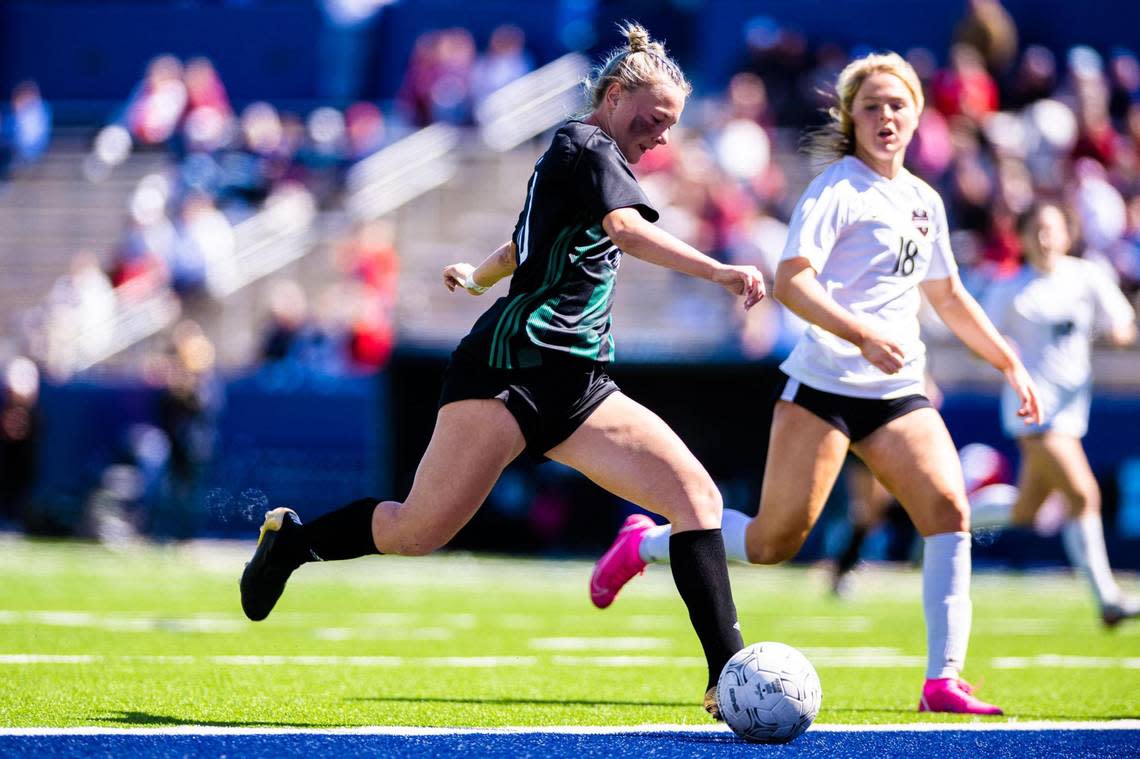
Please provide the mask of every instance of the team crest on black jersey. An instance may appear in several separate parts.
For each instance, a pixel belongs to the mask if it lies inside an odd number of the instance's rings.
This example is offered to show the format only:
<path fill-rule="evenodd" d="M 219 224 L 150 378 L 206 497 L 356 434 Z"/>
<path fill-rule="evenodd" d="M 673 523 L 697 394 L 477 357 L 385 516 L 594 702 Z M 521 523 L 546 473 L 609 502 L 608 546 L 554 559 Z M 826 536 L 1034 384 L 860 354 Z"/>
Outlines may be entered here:
<path fill-rule="evenodd" d="M 930 221 L 928 212 L 924 209 L 915 209 L 912 213 L 912 221 L 915 227 L 923 237 L 927 236 L 930 230 Z"/>

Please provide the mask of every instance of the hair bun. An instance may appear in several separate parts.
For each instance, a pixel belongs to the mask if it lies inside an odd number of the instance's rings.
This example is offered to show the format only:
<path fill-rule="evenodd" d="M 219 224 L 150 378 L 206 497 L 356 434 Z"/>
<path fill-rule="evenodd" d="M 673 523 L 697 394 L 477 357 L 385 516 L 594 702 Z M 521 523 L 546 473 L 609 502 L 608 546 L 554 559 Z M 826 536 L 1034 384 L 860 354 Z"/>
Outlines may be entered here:
<path fill-rule="evenodd" d="M 630 52 L 644 52 L 649 50 L 651 45 L 649 33 L 644 27 L 634 23 L 628 23 L 622 30 L 627 39 L 628 45 Z"/>

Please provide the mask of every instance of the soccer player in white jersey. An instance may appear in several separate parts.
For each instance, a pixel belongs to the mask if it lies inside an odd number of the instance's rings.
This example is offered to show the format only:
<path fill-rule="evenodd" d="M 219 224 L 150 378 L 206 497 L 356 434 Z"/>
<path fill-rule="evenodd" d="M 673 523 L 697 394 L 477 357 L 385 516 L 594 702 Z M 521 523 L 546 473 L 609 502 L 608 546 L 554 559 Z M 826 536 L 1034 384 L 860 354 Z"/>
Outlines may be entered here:
<path fill-rule="evenodd" d="M 726 508 L 721 526 L 728 557 L 767 565 L 793 558 L 819 516 L 850 448 L 904 506 L 924 540 L 923 597 L 927 634 L 928 665 L 919 710 L 998 715 L 1002 710 L 977 698 L 961 676 L 971 627 L 969 509 L 960 464 L 946 425 L 923 393 L 924 350 L 917 316 L 922 292 L 949 328 L 974 351 L 1004 374 L 1020 402 L 1017 414 L 1040 424 L 1034 383 L 1016 355 L 961 284 L 951 251 L 944 207 L 937 193 L 902 166 L 924 104 L 921 87 L 913 69 L 898 54 L 868 55 L 849 64 L 840 74 L 832 123 L 809 139 L 808 152 L 831 163 L 808 187 L 793 213 L 788 240 L 775 276 L 775 298 L 811 325 L 781 367 L 788 378 L 775 405 L 759 512 L 755 520 Z M 668 559 L 668 525 L 657 527 L 646 517 L 632 516 L 591 576 L 591 597 L 600 608 L 609 605 L 620 588 L 649 562 Z"/>
<path fill-rule="evenodd" d="M 1016 420 L 1017 399 L 1005 391 L 1002 397 L 1002 421 L 1006 434 L 1016 439 L 1022 456 L 1017 486 L 993 485 L 980 489 L 972 498 L 974 528 L 991 528 L 1009 525 L 1030 526 L 1042 502 L 1056 491 L 1069 503 L 1069 517 L 1062 530 L 1063 545 L 1070 562 L 1088 578 L 1104 624 L 1111 628 L 1125 619 L 1140 616 L 1140 602 L 1124 597 L 1112 576 L 1105 546 L 1100 509 L 1100 491 L 1080 441 L 1087 431 L 1092 387 L 1090 348 L 1096 330 L 1120 347 L 1136 340 L 1135 312 L 1101 266 L 1069 255 L 1072 239 L 1064 210 L 1053 202 L 1041 202 L 1022 217 L 1021 230 L 1027 264 L 1011 279 L 995 284 L 988 292 L 983 305 L 997 327 L 1014 344 L 1039 389 L 1045 423 L 1027 426 Z"/>

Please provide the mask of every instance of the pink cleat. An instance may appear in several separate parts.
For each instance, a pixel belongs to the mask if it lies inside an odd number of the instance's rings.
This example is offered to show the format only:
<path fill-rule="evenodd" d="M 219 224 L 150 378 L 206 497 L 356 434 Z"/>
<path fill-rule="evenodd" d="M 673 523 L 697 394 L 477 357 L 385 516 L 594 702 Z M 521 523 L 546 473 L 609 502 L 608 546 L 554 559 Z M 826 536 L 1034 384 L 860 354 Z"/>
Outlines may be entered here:
<path fill-rule="evenodd" d="M 590 579 L 590 597 L 595 606 L 599 608 L 606 608 L 611 604 L 622 587 L 635 576 L 642 573 L 647 564 L 640 556 L 639 550 L 642 537 L 647 530 L 656 525 L 652 519 L 642 513 L 628 516 L 611 546 L 596 563 Z"/>
<path fill-rule="evenodd" d="M 1003 711 L 998 707 L 984 702 L 972 695 L 975 689 L 964 680 L 952 678 L 941 678 L 937 679 L 927 679 L 924 684 L 923 691 L 918 710 L 920 712 L 934 712 L 989 715 L 1002 715 Z"/>

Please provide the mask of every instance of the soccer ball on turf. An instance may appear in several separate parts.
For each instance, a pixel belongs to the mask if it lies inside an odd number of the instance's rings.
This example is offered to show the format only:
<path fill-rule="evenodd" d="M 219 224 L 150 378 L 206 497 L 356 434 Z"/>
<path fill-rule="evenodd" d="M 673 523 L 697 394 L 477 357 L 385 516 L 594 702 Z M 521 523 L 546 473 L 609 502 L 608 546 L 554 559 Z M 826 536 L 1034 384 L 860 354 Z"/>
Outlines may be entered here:
<path fill-rule="evenodd" d="M 726 663 L 718 680 L 717 695 L 721 715 L 736 734 L 748 741 L 764 743 L 785 743 L 799 736 L 811 725 L 818 713 L 822 697 L 821 685 L 815 669 L 803 654 L 793 647 L 777 642 L 762 642 L 747 646 L 738 652 Z"/>

